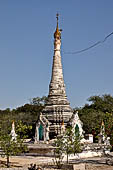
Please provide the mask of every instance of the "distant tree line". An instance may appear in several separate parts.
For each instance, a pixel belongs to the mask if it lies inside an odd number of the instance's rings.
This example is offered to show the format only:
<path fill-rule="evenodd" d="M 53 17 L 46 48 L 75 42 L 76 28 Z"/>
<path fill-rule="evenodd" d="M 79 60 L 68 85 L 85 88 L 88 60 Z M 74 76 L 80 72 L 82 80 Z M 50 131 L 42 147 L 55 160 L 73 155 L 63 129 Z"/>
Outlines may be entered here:
<path fill-rule="evenodd" d="M 106 95 L 100 96 L 91 96 L 88 100 L 89 104 L 85 104 L 82 108 L 75 108 L 74 111 L 78 110 L 80 119 L 83 123 L 83 128 L 86 134 L 93 134 L 94 136 L 94 140 L 97 140 L 97 136 L 100 132 L 100 130 L 102 122 L 103 121 L 105 125 L 105 131 L 106 135 L 110 137 L 112 146 L 113 144 L 113 97 L 110 95 L 104 94 Z"/>
<path fill-rule="evenodd" d="M 6 130 L 8 134 L 11 130 L 11 124 L 13 121 L 15 122 L 16 132 L 23 136 L 23 134 L 27 136 L 28 138 L 32 138 L 34 136 L 35 130 L 36 121 L 38 120 L 40 113 L 44 107 L 46 102 L 47 98 L 48 97 L 44 96 L 40 98 L 39 97 L 31 99 L 29 104 L 25 104 L 25 105 L 12 110 L 11 110 L 8 108 L 4 110 L 0 110 L 0 133 L 3 128 L 5 132 Z"/>
<path fill-rule="evenodd" d="M 105 131 L 108 136 L 110 136 L 112 145 L 113 145 L 113 97 L 110 95 L 106 94 L 102 96 L 91 96 L 88 100 L 88 104 L 86 104 L 82 107 L 78 108 L 73 108 L 74 112 L 78 111 L 79 112 L 79 116 L 81 120 L 83 123 L 83 128 L 86 134 L 93 134 L 95 138 L 95 140 L 97 139 L 97 135 L 99 134 L 102 121 L 105 123 L 105 127 L 106 131 Z M 47 101 L 47 97 L 45 96 L 41 97 L 38 97 L 31 99 L 29 104 L 25 104 L 25 105 L 12 110 L 8 109 L 10 108 L 4 110 L 0 110 L 0 129 L 6 129 L 9 134 L 10 129 L 11 130 L 11 125 L 12 121 L 15 121 L 16 128 L 16 132 L 22 135 L 26 133 L 26 135 L 28 138 L 32 138 L 34 136 L 35 130 L 35 125 L 37 120 L 38 120 L 40 113 L 43 109 L 44 108 Z M 10 127 L 10 128 L 6 128 L 9 127 Z"/>

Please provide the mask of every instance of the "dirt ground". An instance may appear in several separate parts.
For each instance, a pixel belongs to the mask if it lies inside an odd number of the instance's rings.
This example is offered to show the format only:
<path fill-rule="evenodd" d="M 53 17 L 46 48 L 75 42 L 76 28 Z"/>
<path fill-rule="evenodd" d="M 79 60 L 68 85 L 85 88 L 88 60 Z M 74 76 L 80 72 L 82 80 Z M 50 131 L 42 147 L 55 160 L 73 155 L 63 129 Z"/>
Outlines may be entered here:
<path fill-rule="evenodd" d="M 27 167 L 31 165 L 29 164 L 38 164 L 36 165 L 48 164 L 54 161 L 51 160 L 54 158 L 48 157 L 41 157 L 35 156 L 37 157 L 31 156 L 13 156 L 11 157 L 10 158 L 10 162 L 11 166 L 20 167 Z M 1 165 L 5 164 L 6 160 L 6 158 L 4 158 L 0 157 L 0 163 Z"/>
<path fill-rule="evenodd" d="M 103 165 L 98 165 L 90 164 L 86 164 L 85 166 L 85 170 L 113 170 L 113 166 Z"/>
<path fill-rule="evenodd" d="M 14 168 L 10 168 L 13 170 L 13 169 L 16 170 L 27 170 L 30 165 L 30 164 L 34 163 L 32 164 L 43 165 L 47 165 L 41 170 L 53 170 L 56 168 L 53 168 L 53 158 L 51 157 L 47 157 L 31 156 L 15 156 L 10 158 L 11 166 L 12 167 L 16 167 Z M 105 162 L 105 158 L 92 158 L 85 160 L 81 160 L 81 163 L 79 159 L 78 163 L 77 161 L 71 163 L 75 165 L 75 166 L 74 170 L 113 170 L 113 166 L 106 165 Z M 3 170 L 4 170 L 3 165 L 5 164 L 6 160 L 6 158 L 4 158 L 0 157 L 0 164 L 2 167 L 2 169 L 0 167 L 0 170 Z M 70 169 L 71 170 L 71 167 L 67 169 L 64 170 L 66 170 Z"/>

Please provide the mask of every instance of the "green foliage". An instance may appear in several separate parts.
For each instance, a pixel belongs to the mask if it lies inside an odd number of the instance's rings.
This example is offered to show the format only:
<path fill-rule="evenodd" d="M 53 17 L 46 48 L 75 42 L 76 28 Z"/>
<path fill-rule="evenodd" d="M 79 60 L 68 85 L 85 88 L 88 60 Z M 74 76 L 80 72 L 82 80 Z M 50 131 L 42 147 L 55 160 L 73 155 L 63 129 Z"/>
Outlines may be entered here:
<path fill-rule="evenodd" d="M 33 138 L 33 137 L 35 134 L 35 125 L 37 120 L 38 120 L 40 112 L 42 112 L 42 110 L 44 107 L 45 102 L 47 101 L 47 96 L 46 98 L 45 96 L 41 98 L 37 97 L 37 98 L 33 98 L 31 104 L 25 104 L 25 105 L 12 110 L 11 110 L 8 108 L 4 110 L 0 110 L 0 127 L 1 129 L 1 125 L 5 127 L 3 128 L 6 128 L 5 124 L 10 127 L 11 122 L 14 121 L 15 121 L 15 124 L 19 126 L 17 128 L 16 130 L 18 134 L 22 136 L 25 135 L 29 138 Z M 36 99 L 38 98 L 38 100 L 37 104 L 36 105 L 35 99 Z M 8 134 L 10 131 L 10 129 L 6 129 Z M 22 123 L 22 128 L 21 126 Z"/>
<path fill-rule="evenodd" d="M 101 96 L 93 96 L 88 99 L 89 102 L 91 102 L 90 108 L 100 111 L 104 112 L 104 113 L 108 112 L 112 112 L 113 110 L 113 97 L 109 95 L 106 94 L 100 97 Z"/>
<path fill-rule="evenodd" d="M 94 139 L 96 140 L 97 139 L 96 137 L 100 132 L 101 125 L 102 121 L 103 120 L 105 124 L 105 131 L 107 135 L 111 138 L 111 143 L 113 143 L 113 125 L 113 97 L 105 94 L 106 95 L 100 96 L 92 96 L 87 100 L 91 103 L 85 105 L 84 107 L 75 109 L 75 111 L 78 110 L 80 119 L 83 123 L 83 128 L 85 131 L 85 133 L 90 134 L 90 133 L 94 135 Z"/>
<path fill-rule="evenodd" d="M 74 136 L 73 145 L 73 151 L 74 155 L 78 153 L 82 152 L 81 145 L 80 141 L 81 141 L 82 138 L 79 134 L 78 136 Z"/>
<path fill-rule="evenodd" d="M 56 148 L 54 152 L 55 160 L 53 159 L 54 164 L 56 165 L 58 169 L 62 169 L 61 168 L 63 164 L 63 157 L 64 159 L 63 152 L 63 144 L 64 146 L 63 140 L 65 140 L 61 137 L 58 137 L 56 141 L 55 140 L 55 144 Z"/>
<path fill-rule="evenodd" d="M 81 139 L 80 135 L 78 135 L 76 136 L 74 131 L 73 133 L 72 127 L 68 127 L 66 130 L 66 131 L 65 135 L 61 136 L 58 138 L 57 139 L 55 143 L 56 148 L 55 153 L 57 154 L 58 160 L 57 162 L 60 164 L 62 163 L 63 155 L 64 154 L 68 155 L 67 156 L 67 164 L 68 162 L 68 158 L 70 154 L 76 154 L 81 152 L 81 145 L 80 141 Z"/>
<path fill-rule="evenodd" d="M 22 121 L 18 121 L 16 128 L 16 132 L 20 137 L 21 138 L 28 138 L 28 134 L 31 133 L 32 127 L 31 125 L 23 124 Z"/>
<path fill-rule="evenodd" d="M 12 136 L 11 135 L 6 132 L 8 131 L 1 130 L 0 141 L 0 147 L 2 151 L 3 152 L 0 152 L 2 157 L 6 157 L 7 159 L 7 167 L 9 167 L 9 160 L 10 156 L 14 156 L 20 153 L 27 151 L 27 147 L 28 146 L 24 145 L 23 140 L 25 140 L 19 137 L 21 136 L 17 136 L 16 140 L 12 140 Z"/>
<path fill-rule="evenodd" d="M 45 106 L 46 103 L 48 99 L 48 97 L 44 96 L 43 97 L 39 98 L 41 97 L 38 97 L 30 99 L 30 102 L 32 105 Z"/>
<path fill-rule="evenodd" d="M 110 142 L 113 147 L 113 113 L 110 113 L 106 112 L 104 119 L 105 128 L 105 132 L 109 137 L 110 135 Z"/>
<path fill-rule="evenodd" d="M 63 138 L 61 137 L 57 137 L 57 140 L 55 140 L 55 144 L 56 148 L 55 152 L 58 154 L 61 154 L 63 151 L 63 144 L 64 146 L 63 142 Z"/>
<path fill-rule="evenodd" d="M 72 127 L 68 127 L 66 131 L 66 133 L 64 139 L 65 143 L 64 141 L 64 151 L 67 155 L 67 164 L 68 162 L 68 158 L 69 154 L 73 154 L 72 153 L 76 154 L 81 152 L 81 142 L 80 144 L 81 137 L 78 131 L 76 132 L 77 131 L 73 131 Z"/>

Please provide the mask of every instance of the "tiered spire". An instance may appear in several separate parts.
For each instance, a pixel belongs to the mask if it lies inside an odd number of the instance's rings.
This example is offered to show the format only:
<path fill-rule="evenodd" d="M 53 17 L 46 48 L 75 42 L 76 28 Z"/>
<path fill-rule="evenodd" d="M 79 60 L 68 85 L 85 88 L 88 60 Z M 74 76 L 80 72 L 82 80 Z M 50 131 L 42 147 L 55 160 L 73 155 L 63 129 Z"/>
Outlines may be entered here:
<path fill-rule="evenodd" d="M 65 88 L 65 86 L 63 76 L 63 71 L 62 66 L 60 49 L 61 45 L 61 30 L 59 30 L 58 19 L 59 14 L 56 15 L 57 20 L 57 24 L 56 29 L 54 35 L 54 52 L 52 70 L 52 74 L 50 83 L 49 87 L 49 91 L 48 100 L 44 110 L 43 111 L 43 115 L 46 115 L 48 119 L 52 124 L 50 126 L 50 133 L 52 133 L 52 136 L 56 134 L 56 128 L 57 130 L 57 135 L 61 129 L 62 124 L 62 120 L 64 122 L 64 126 L 66 126 L 69 121 L 71 116 L 72 116 L 72 110 L 67 99 Z"/>
<path fill-rule="evenodd" d="M 61 32 L 58 27 L 58 18 L 59 14 L 57 14 L 57 23 L 56 30 L 54 34 L 54 53 L 53 60 L 52 73 L 51 80 L 49 88 L 49 97 L 54 97 L 56 101 L 56 96 L 58 96 L 58 98 L 59 98 L 60 95 L 63 101 L 64 99 L 66 103 L 67 102 L 65 90 L 65 88 L 63 76 L 62 66 L 61 57 L 60 49 L 61 45 Z M 57 101 L 57 104 L 59 100 L 60 101 L 60 99 L 57 99 L 56 103 Z"/>

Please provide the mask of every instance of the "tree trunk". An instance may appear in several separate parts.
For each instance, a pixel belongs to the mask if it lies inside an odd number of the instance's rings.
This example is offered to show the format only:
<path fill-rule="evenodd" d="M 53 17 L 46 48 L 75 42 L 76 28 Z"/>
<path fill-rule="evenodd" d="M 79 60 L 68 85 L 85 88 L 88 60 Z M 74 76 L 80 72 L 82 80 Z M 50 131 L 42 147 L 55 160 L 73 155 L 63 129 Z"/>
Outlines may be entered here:
<path fill-rule="evenodd" d="M 68 142 L 67 144 L 67 164 L 68 162 L 68 149 L 69 151 Z"/>
<path fill-rule="evenodd" d="M 68 152 L 67 154 L 67 164 L 68 162 Z"/>
<path fill-rule="evenodd" d="M 10 165 L 9 164 L 9 155 L 7 155 L 7 167 L 8 169 Z"/>

